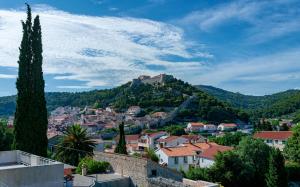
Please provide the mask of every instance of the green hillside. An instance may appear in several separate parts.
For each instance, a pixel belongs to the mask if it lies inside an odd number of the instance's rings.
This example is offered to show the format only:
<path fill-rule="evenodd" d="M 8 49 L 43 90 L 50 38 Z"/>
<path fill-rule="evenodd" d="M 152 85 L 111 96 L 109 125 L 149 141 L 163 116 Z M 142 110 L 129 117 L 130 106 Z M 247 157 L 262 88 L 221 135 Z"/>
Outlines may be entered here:
<path fill-rule="evenodd" d="M 234 107 L 242 109 L 248 112 L 251 116 L 256 117 L 279 117 L 285 115 L 290 115 L 296 112 L 300 109 L 300 90 L 289 90 L 270 95 L 260 96 L 253 96 L 245 95 L 224 90 L 210 86 L 201 85 L 196 87 L 205 92 L 214 96 L 220 100 L 224 102 L 228 102 Z"/>
<path fill-rule="evenodd" d="M 169 111 L 177 107 L 193 95 L 195 97 L 192 102 L 187 105 L 184 110 L 180 111 L 179 116 L 193 118 L 201 119 L 212 122 L 229 121 L 234 121 L 237 119 L 247 120 L 247 116 L 243 113 L 218 100 L 214 97 L 180 80 L 173 78 L 174 79 L 167 80 L 162 83 L 152 84 L 142 84 L 134 85 L 130 82 L 112 89 L 88 91 L 88 92 L 71 93 L 63 92 L 47 93 L 46 96 L 48 110 L 50 111 L 60 106 L 76 106 L 80 107 L 89 106 L 101 107 L 112 106 L 118 110 L 122 111 L 126 110 L 129 106 L 138 105 L 145 109 L 147 113 L 158 111 Z M 15 96 L 11 96 L 9 97 L 0 97 L 0 115 L 3 116 L 13 115 L 15 108 Z"/>

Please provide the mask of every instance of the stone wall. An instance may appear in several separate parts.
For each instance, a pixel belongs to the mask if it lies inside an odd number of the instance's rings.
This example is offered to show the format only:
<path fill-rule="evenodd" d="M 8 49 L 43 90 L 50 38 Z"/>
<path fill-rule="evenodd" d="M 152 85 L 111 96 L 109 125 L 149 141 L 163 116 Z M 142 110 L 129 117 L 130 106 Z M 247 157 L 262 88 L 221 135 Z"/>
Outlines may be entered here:
<path fill-rule="evenodd" d="M 31 187 L 42 187 L 40 186 L 47 187 L 63 187 L 64 177 L 63 179 L 64 173 L 64 165 L 62 164 L 55 164 L 53 165 L 37 166 L 14 168 L 0 170 L 0 186 L 9 187 L 18 187 L 22 186 Z"/>
<path fill-rule="evenodd" d="M 153 161 L 142 158 L 131 157 L 131 156 L 99 152 L 95 152 L 94 159 L 97 160 L 106 161 L 110 163 L 114 172 L 121 174 L 125 176 L 130 176 L 131 180 L 133 186 L 144 186 L 142 187 L 150 186 L 148 179 L 154 177 L 162 177 L 171 179 L 176 181 L 180 181 L 181 182 L 183 177 L 182 177 L 181 173 L 178 172 L 165 167 L 163 167 Z"/>
<path fill-rule="evenodd" d="M 149 187 L 191 187 L 191 186 L 183 184 L 184 183 L 180 182 L 169 179 L 158 177 L 156 178 L 150 178 L 149 181 Z"/>

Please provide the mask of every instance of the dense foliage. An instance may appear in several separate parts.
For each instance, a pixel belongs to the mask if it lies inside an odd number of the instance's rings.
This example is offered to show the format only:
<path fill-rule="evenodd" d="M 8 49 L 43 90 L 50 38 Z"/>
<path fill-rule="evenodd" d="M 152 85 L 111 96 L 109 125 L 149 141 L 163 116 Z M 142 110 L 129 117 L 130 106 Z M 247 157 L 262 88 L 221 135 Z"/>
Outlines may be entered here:
<path fill-rule="evenodd" d="M 68 127 L 61 141 L 56 147 L 55 154 L 55 158 L 60 161 L 70 164 L 74 166 L 77 166 L 80 160 L 85 157 L 88 156 L 92 156 L 93 154 L 93 150 L 96 144 L 95 143 L 92 139 L 92 138 L 88 136 L 86 129 L 82 129 L 80 125 L 74 125 L 69 127 Z"/>
<path fill-rule="evenodd" d="M 250 114 L 252 118 L 259 118 L 263 117 L 267 118 L 272 117 L 276 117 L 284 115 L 291 114 L 300 110 L 300 90 L 290 90 L 270 95 L 262 96 L 253 96 L 245 95 L 238 93 L 234 93 L 210 86 L 196 86 L 201 90 L 214 96 L 222 101 L 230 103 L 234 107 L 246 110 Z"/>
<path fill-rule="evenodd" d="M 203 169 L 204 168 L 190 168 L 185 174 L 186 177 L 195 180 L 203 180 L 215 182 L 220 182 L 224 186 L 228 186 L 237 187 L 242 186 L 246 187 L 259 186 L 263 187 L 272 185 L 277 186 L 287 186 L 287 177 L 284 166 L 284 160 L 282 155 L 280 151 L 275 149 L 268 146 L 260 140 L 249 138 L 251 137 L 246 137 L 241 140 L 239 144 L 234 150 L 221 153 L 218 153 L 215 158 L 215 162 L 212 167 Z"/>
<path fill-rule="evenodd" d="M 178 125 L 169 125 L 165 127 L 161 130 L 163 130 L 169 133 L 170 135 L 174 136 L 178 136 L 185 135 L 186 133 L 184 129 L 184 126 Z"/>
<path fill-rule="evenodd" d="M 269 157 L 269 166 L 268 170 L 266 174 L 266 179 L 265 179 L 267 187 L 287 187 L 288 182 L 287 179 L 287 174 L 285 168 L 284 158 L 279 149 L 272 149 L 272 150 Z"/>
<path fill-rule="evenodd" d="M 286 168 L 288 179 L 290 181 L 299 181 L 300 179 L 300 163 L 292 162 L 287 162 L 285 166 Z"/>
<path fill-rule="evenodd" d="M 14 137 L 13 132 L 13 130 L 8 128 L 6 122 L 4 121 L 0 121 L 0 151 L 6 151 L 11 150 L 12 145 Z"/>
<path fill-rule="evenodd" d="M 19 70 L 16 85 L 18 91 L 17 95 L 14 130 L 15 135 L 14 144 L 15 148 L 41 156 L 47 156 L 47 124 L 48 126 L 46 103 L 44 93 L 44 82 L 42 68 L 42 63 L 43 59 L 42 54 L 41 28 L 39 18 L 39 16 L 36 16 L 32 25 L 31 10 L 28 4 L 27 6 L 27 18 L 26 23 L 22 21 L 23 29 L 23 35 L 20 48 L 19 47 L 20 53 L 18 62 L 19 66 Z"/>
<path fill-rule="evenodd" d="M 233 133 L 226 133 L 222 136 L 214 137 L 216 136 L 209 137 L 209 140 L 216 143 L 220 145 L 229 146 L 237 146 L 242 139 L 243 137 L 247 136 L 247 134 L 240 132 L 237 132 Z"/>
<path fill-rule="evenodd" d="M 300 125 L 296 125 L 298 126 L 293 127 L 292 132 L 293 130 L 293 134 L 292 137 L 288 139 L 287 143 L 284 149 L 284 154 L 287 160 L 294 162 L 300 163 Z"/>
<path fill-rule="evenodd" d="M 86 167 L 87 171 L 87 174 L 94 174 L 106 172 L 109 169 L 110 165 L 108 162 L 101 161 L 97 161 L 90 157 L 85 157 L 87 158 L 83 158 L 79 163 L 76 169 L 76 173 L 81 174 L 82 168 L 83 166 Z"/>

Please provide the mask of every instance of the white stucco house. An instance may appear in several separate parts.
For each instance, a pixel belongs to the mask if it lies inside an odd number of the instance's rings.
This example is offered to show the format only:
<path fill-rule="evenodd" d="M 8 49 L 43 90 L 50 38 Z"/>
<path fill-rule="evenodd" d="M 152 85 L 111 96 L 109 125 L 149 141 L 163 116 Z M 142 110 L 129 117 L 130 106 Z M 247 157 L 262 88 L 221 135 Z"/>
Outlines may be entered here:
<path fill-rule="evenodd" d="M 234 149 L 233 148 L 233 147 L 217 145 L 218 144 L 211 144 L 211 146 L 207 149 L 203 150 L 199 156 L 199 160 L 198 165 L 202 168 L 206 168 L 211 167 L 214 163 L 215 156 L 216 156 L 218 152 L 222 152 L 230 150 Z"/>
<path fill-rule="evenodd" d="M 138 149 L 142 151 L 146 149 L 155 149 L 156 142 L 160 137 L 168 135 L 166 134 L 168 133 L 164 131 L 160 131 L 158 132 L 152 133 L 148 133 L 141 135 L 138 141 Z"/>
<path fill-rule="evenodd" d="M 127 113 L 128 114 L 134 116 L 138 115 L 141 111 L 141 108 L 138 106 L 132 106 L 128 108 Z"/>
<path fill-rule="evenodd" d="M 182 169 L 182 170 L 187 171 L 189 167 L 195 163 L 198 155 L 201 153 L 201 148 L 193 144 L 185 144 L 175 147 L 167 147 L 161 148 L 156 151 L 156 154 L 159 158 L 159 164 L 164 165 L 170 168 L 178 170 L 178 171 Z"/>
<path fill-rule="evenodd" d="M 189 140 L 186 138 L 179 136 L 164 136 L 160 138 L 157 141 L 157 148 L 168 147 L 172 147 L 177 146 L 184 143 L 188 143 Z"/>
<path fill-rule="evenodd" d="M 189 124 L 188 122 L 186 129 L 185 128 L 186 132 L 201 132 L 205 130 L 204 128 L 205 124 L 204 123 L 196 122 L 190 122 Z"/>
<path fill-rule="evenodd" d="M 211 132 L 215 132 L 217 130 L 217 126 L 213 124 L 205 124 L 204 127 L 204 131 Z"/>
<path fill-rule="evenodd" d="M 212 124 L 206 124 L 198 122 L 192 122 L 188 123 L 186 128 L 186 132 L 213 132 L 217 130 L 217 126 Z"/>
<path fill-rule="evenodd" d="M 289 137 L 290 138 L 292 135 L 292 131 L 259 131 L 261 132 L 256 132 L 253 137 L 256 138 L 261 139 L 268 145 L 272 147 L 278 148 L 282 151 Z"/>
<path fill-rule="evenodd" d="M 185 143 L 175 147 L 164 147 L 159 149 L 155 152 L 156 154 L 159 158 L 159 164 L 164 165 L 170 168 L 178 170 L 178 171 L 182 170 L 186 171 L 188 170 L 190 166 L 209 167 L 214 164 L 214 159 L 215 155 L 219 152 L 222 152 L 233 149 L 232 147 L 218 145 L 214 143 L 199 143 L 193 144 L 189 143 Z"/>
<path fill-rule="evenodd" d="M 237 126 L 238 128 L 237 124 L 231 123 L 220 123 L 222 124 L 218 125 L 217 130 L 222 131 L 226 131 L 226 132 L 230 131 L 234 131 L 237 130 Z"/>

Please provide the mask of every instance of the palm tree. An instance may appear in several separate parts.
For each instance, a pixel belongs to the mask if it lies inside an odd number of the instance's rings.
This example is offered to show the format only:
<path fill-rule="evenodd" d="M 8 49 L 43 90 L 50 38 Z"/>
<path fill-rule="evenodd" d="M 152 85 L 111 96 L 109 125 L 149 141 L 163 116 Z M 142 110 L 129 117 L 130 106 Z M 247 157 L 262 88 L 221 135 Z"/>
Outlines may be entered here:
<path fill-rule="evenodd" d="M 93 150 L 96 144 L 88 135 L 86 129 L 82 129 L 80 125 L 74 125 L 69 127 L 68 127 L 61 141 L 57 146 L 55 156 L 55 158 L 62 162 L 70 164 L 74 166 L 77 166 L 80 160 L 85 157 L 88 156 L 92 156 L 93 154 Z"/>

